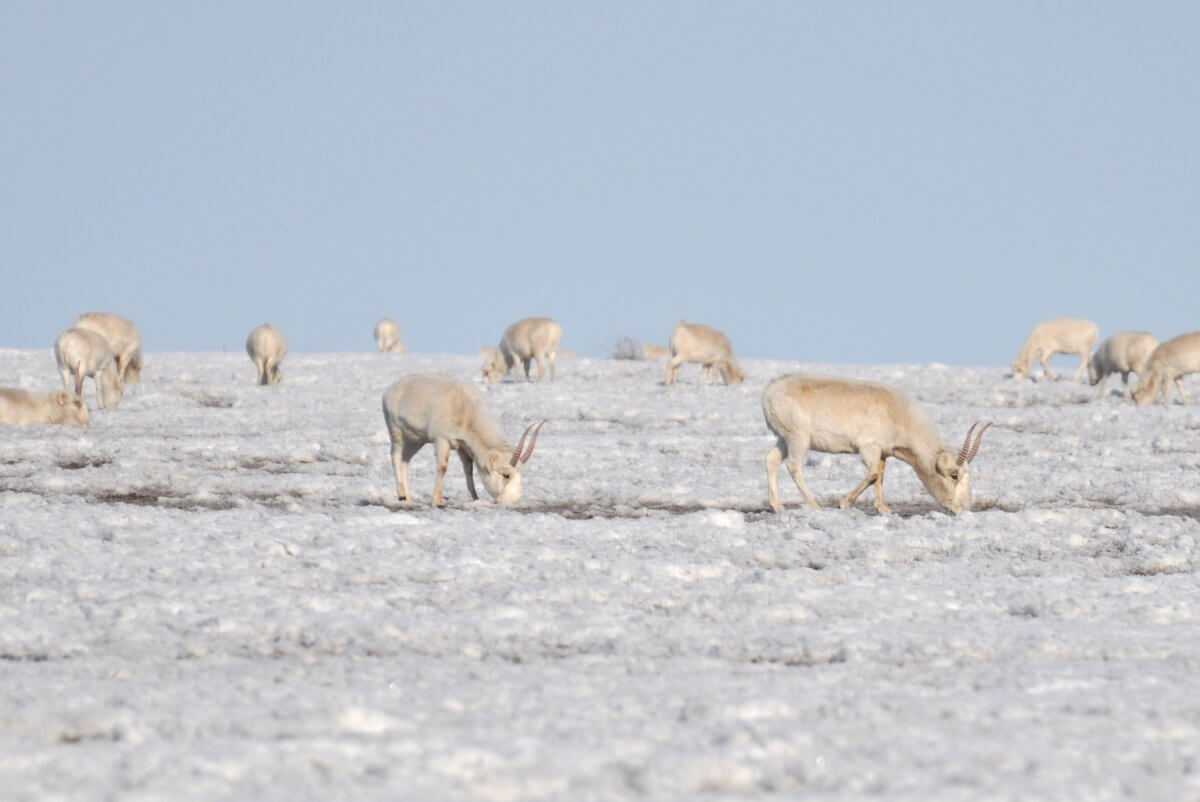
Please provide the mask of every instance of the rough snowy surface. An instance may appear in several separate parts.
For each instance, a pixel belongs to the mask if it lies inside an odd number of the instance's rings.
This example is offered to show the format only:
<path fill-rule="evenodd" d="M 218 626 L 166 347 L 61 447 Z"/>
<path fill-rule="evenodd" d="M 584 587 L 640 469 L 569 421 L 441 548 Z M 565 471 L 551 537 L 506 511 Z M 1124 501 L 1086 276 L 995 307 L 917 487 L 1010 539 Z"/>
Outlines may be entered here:
<path fill-rule="evenodd" d="M 417 503 L 397 503 L 379 397 L 402 374 L 438 371 L 478 383 L 481 357 L 375 354 L 289 355 L 281 388 L 259 388 L 244 354 L 149 354 L 143 376 L 116 410 L 94 410 L 92 429 L 0 428 L 0 789 L 12 799 L 555 799 L 816 797 L 835 799 L 1196 798 L 1200 791 L 1200 594 L 1196 571 L 1200 508 L 1200 408 L 1165 404 L 1144 408 L 1073 382 L 1016 382 L 1001 368 L 821 365 L 745 360 L 746 384 L 705 386 L 685 367 L 678 386 L 662 386 L 663 363 L 564 360 L 557 381 L 482 388 L 503 429 L 514 439 L 528 421 L 550 419 L 527 470 L 522 508 L 468 501 L 458 461 L 451 459 L 445 510 L 430 509 L 434 451 L 426 447 L 411 464 Z M 945 515 L 902 462 L 889 469 L 887 494 L 895 515 L 877 516 L 866 493 L 852 511 L 831 507 L 864 473 L 857 457 L 809 454 L 805 476 L 828 510 L 808 510 L 784 470 L 784 513 L 766 513 L 765 456 L 771 445 L 758 400 L 767 380 L 798 369 L 887 381 L 918 402 L 947 441 L 956 445 L 974 419 L 996 420 L 974 464 L 974 512 Z M 0 384 L 52 390 L 57 381 L 51 352 L 0 350 Z"/>

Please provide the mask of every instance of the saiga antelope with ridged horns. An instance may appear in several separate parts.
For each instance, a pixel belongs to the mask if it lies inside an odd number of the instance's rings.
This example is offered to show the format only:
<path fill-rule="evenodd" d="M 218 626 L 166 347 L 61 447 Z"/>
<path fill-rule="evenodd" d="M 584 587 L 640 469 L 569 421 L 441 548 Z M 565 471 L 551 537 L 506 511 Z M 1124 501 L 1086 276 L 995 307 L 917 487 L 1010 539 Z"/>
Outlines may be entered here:
<path fill-rule="evenodd" d="M 510 447 L 487 409 L 482 395 L 476 388 L 448 377 L 435 375 L 414 375 L 397 380 L 382 396 L 383 413 L 391 442 L 391 455 L 400 501 L 411 499 L 408 483 L 408 462 L 427 443 L 434 442 L 436 455 L 436 475 L 433 497 L 433 506 L 444 506 L 443 485 L 451 450 L 457 451 L 462 462 L 471 500 L 478 500 L 472 469 L 478 466 L 485 488 L 502 505 L 516 505 L 521 499 L 523 469 L 533 453 L 539 432 L 546 421 L 528 425 L 515 448 Z M 532 433 L 528 448 L 524 443 Z"/>
<path fill-rule="evenodd" d="M 868 487 L 875 484 L 875 508 L 882 514 L 891 513 L 884 499 L 883 484 L 886 458 L 895 457 L 909 463 L 934 498 L 953 514 L 968 509 L 971 501 L 970 464 L 978 451 L 984 433 L 992 424 L 987 422 L 971 442 L 979 422 L 972 425 L 957 455 L 940 439 L 923 413 L 899 392 L 880 383 L 819 376 L 789 375 L 774 380 L 763 390 L 762 405 L 767 426 L 779 439 L 766 458 L 770 507 L 777 512 L 782 510 L 778 487 L 779 465 L 785 460 L 796 485 L 812 508 L 820 506 L 803 479 L 802 466 L 807 450 L 829 453 L 857 453 L 867 467 L 867 476 L 839 504 L 847 510 Z"/>

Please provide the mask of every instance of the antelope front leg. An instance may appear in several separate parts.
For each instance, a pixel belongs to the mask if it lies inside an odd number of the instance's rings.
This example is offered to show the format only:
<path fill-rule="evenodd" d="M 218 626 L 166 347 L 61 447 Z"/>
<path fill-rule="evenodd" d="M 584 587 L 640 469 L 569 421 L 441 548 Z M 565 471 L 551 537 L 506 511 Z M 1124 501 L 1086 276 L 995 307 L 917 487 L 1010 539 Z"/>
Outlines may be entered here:
<path fill-rule="evenodd" d="M 1090 357 L 1090 353 L 1086 351 L 1079 352 L 1080 360 L 1080 364 L 1073 379 L 1078 382 L 1082 381 L 1086 378 L 1086 373 Z"/>
<path fill-rule="evenodd" d="M 678 355 L 674 355 L 668 362 L 666 373 L 665 384 L 670 385 L 674 384 L 676 380 L 676 374 L 679 367 L 685 360 Z"/>
<path fill-rule="evenodd" d="M 463 450 L 459 450 L 459 456 L 463 465 L 466 481 L 467 489 L 472 500 L 478 500 L 479 498 L 475 487 L 473 473 L 473 459 Z"/>
<path fill-rule="evenodd" d="M 1046 379 L 1055 380 L 1059 377 L 1051 369 L 1049 365 L 1049 360 L 1053 352 L 1047 351 L 1042 351 L 1040 355 L 1040 360 L 1043 370 L 1043 374 Z"/>
<path fill-rule="evenodd" d="M 1184 392 L 1181 379 L 1183 377 L 1179 376 L 1174 379 L 1174 384 L 1181 401 L 1185 406 L 1189 403 L 1188 399 Z M 1164 398 L 1167 392 L 1164 388 Z"/>
<path fill-rule="evenodd" d="M 878 475 L 875 484 L 875 504 L 877 511 L 881 514 L 890 514 L 891 512 L 884 498 L 884 475 L 886 464 L 886 458 L 881 457 L 878 464 L 877 471 Z"/>
<path fill-rule="evenodd" d="M 444 507 L 443 489 L 445 476 L 448 466 L 450 451 L 449 441 L 440 438 L 435 441 L 436 467 L 436 474 L 433 498 L 433 505 L 437 507 Z"/>
<path fill-rule="evenodd" d="M 786 464 L 794 482 L 810 506 L 815 509 L 820 509 L 820 505 L 806 484 L 802 472 L 803 460 L 810 444 L 808 439 L 798 440 L 787 442 L 785 448 L 787 455 Z"/>
<path fill-rule="evenodd" d="M 879 466 L 883 458 L 876 450 L 869 452 L 860 452 L 864 463 L 868 470 L 866 477 L 840 502 L 840 509 L 849 509 L 866 489 L 879 480 L 881 474 Z"/>

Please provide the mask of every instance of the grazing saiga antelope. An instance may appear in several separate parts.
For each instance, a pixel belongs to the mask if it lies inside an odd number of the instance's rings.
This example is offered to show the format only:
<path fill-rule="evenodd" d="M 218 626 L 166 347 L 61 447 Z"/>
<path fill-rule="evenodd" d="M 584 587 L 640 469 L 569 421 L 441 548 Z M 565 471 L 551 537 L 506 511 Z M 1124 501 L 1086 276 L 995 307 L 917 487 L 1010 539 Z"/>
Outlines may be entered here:
<path fill-rule="evenodd" d="M 867 476 L 839 504 L 847 510 L 868 487 L 875 484 L 875 507 L 882 515 L 891 512 L 884 499 L 883 484 L 886 458 L 895 457 L 908 463 L 935 499 L 954 514 L 969 508 L 971 500 L 970 467 L 990 422 L 980 429 L 972 445 L 971 437 L 979 423 L 971 426 L 960 450 L 954 452 L 938 436 L 922 412 L 897 391 L 880 383 L 819 376 L 787 375 L 771 381 L 763 391 L 762 406 L 767 426 L 778 439 L 766 458 L 769 504 L 777 512 L 782 511 L 777 478 L 780 465 L 785 459 L 790 473 L 811 508 L 820 506 L 805 483 L 802 470 L 805 453 L 810 450 L 828 453 L 857 453 L 867 467 Z"/>
<path fill-rule="evenodd" d="M 1125 331 L 1108 337 L 1093 354 L 1089 367 L 1089 380 L 1092 385 L 1099 385 L 1099 394 L 1103 395 L 1109 377 L 1115 373 L 1121 373 L 1125 396 L 1129 395 L 1129 373 L 1137 373 L 1140 378 L 1147 361 L 1158 344 L 1158 340 L 1150 333 L 1139 331 Z"/>
<path fill-rule="evenodd" d="M 139 330 L 130 320 L 114 314 L 93 312 L 81 314 L 74 323 L 74 327 L 92 331 L 104 337 L 108 342 L 116 364 L 119 377 L 123 383 L 127 384 L 139 382 L 143 359 L 142 350 L 142 340 Z"/>
<path fill-rule="evenodd" d="M 125 391 L 108 342 L 102 335 L 86 329 L 72 328 L 60 334 L 55 343 L 56 362 L 66 390 L 74 390 L 75 395 L 82 397 L 84 378 L 90 376 L 94 379 L 101 408 L 117 407 Z"/>
<path fill-rule="evenodd" d="M 282 380 L 281 363 L 288 350 L 287 342 L 282 333 L 270 323 L 266 323 L 252 330 L 246 341 L 246 350 L 256 367 L 258 372 L 257 385 L 279 385 Z"/>
<path fill-rule="evenodd" d="M 1051 379 L 1059 378 L 1051 370 L 1048 363 L 1054 353 L 1077 354 L 1081 361 L 1074 377 L 1075 381 L 1082 381 L 1086 373 L 1093 349 L 1099 336 L 1099 330 L 1094 322 L 1076 318 L 1060 318 L 1042 322 L 1034 327 L 1011 366 L 1014 377 L 1020 379 L 1030 376 L 1034 360 L 1040 358 L 1044 377 Z"/>
<path fill-rule="evenodd" d="M 703 378 L 705 382 L 710 381 L 714 369 L 719 371 L 726 385 L 743 382 L 744 375 L 738 364 L 728 337 L 720 331 L 706 325 L 689 323 L 681 320 L 670 333 L 669 344 L 671 357 L 666 370 L 665 385 L 675 384 L 678 368 L 685 362 L 698 363 L 703 366 Z"/>
<path fill-rule="evenodd" d="M 1139 383 L 1133 392 L 1133 399 L 1138 406 L 1147 404 L 1157 399 L 1160 393 L 1165 400 L 1168 393 L 1167 383 L 1173 381 L 1181 402 L 1186 405 L 1189 401 L 1182 387 L 1182 376 L 1200 371 L 1200 330 L 1180 335 L 1157 346 L 1146 361 L 1144 373 L 1139 374 Z"/>
<path fill-rule="evenodd" d="M 529 382 L 531 361 L 536 360 L 538 368 L 537 381 L 542 380 L 548 363 L 550 379 L 554 380 L 556 359 L 563 332 L 560 323 L 548 318 L 533 317 L 520 320 L 508 327 L 503 334 L 496 351 L 483 366 L 484 382 L 491 383 L 502 381 L 512 370 L 516 378 L 515 365 L 519 362 L 523 367 L 525 378 Z"/>
<path fill-rule="evenodd" d="M 443 485 L 451 450 L 457 451 L 463 465 L 470 499 L 478 499 L 472 469 L 478 466 L 485 488 L 502 505 L 516 505 L 522 496 L 522 473 L 534 450 L 538 434 L 546 421 L 526 427 L 515 449 L 508 444 L 487 409 L 482 395 L 476 388 L 448 377 L 436 375 L 415 375 L 403 378 L 391 385 L 382 398 L 383 412 L 391 443 L 391 455 L 400 501 L 409 500 L 408 462 L 426 443 L 435 443 L 436 475 L 433 497 L 434 506 L 444 506 Z M 532 433 L 529 445 L 525 447 L 526 438 Z"/>

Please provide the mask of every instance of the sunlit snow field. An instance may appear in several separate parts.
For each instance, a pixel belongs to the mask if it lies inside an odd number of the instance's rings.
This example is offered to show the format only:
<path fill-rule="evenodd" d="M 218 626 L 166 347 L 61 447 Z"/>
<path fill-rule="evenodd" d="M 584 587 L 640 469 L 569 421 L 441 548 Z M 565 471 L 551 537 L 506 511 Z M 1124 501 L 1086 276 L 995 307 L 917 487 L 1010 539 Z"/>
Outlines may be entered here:
<path fill-rule="evenodd" d="M 503 384 L 482 390 L 510 439 L 530 421 L 549 419 L 526 471 L 521 508 L 468 501 L 459 461 L 451 459 L 444 510 L 431 509 L 434 450 L 427 446 L 411 464 L 415 502 L 397 502 L 379 397 L 397 376 L 434 370 L 477 383 L 482 357 L 373 354 L 291 354 L 281 388 L 259 388 L 244 353 L 154 353 L 117 410 L 98 410 L 91 380 L 92 429 L 0 427 L 0 796 L 16 799 L 558 799 L 795 797 L 944 799 L 1196 799 L 1200 792 L 1200 591 L 1196 571 L 1200 515 L 1200 407 L 1164 404 L 1144 408 L 1073 382 L 1017 382 L 1001 367 L 823 365 L 747 360 L 743 386 L 701 385 L 695 365 L 665 388 L 662 363 L 580 359 L 560 361 L 556 382 Z M 995 420 L 973 465 L 974 512 L 945 515 L 903 463 L 890 463 L 886 494 L 895 514 L 876 515 L 868 491 L 849 512 L 835 504 L 865 473 L 857 457 L 809 454 L 805 476 L 827 509 L 810 511 L 783 470 L 784 514 L 767 513 L 764 458 L 772 443 L 758 401 L 767 380 L 797 370 L 884 380 L 910 395 L 955 448 L 973 420 Z M 52 390 L 59 383 L 50 351 L 0 350 L 0 385 Z"/>

